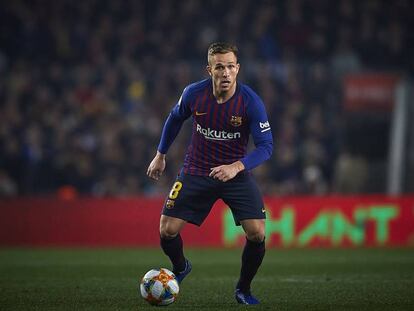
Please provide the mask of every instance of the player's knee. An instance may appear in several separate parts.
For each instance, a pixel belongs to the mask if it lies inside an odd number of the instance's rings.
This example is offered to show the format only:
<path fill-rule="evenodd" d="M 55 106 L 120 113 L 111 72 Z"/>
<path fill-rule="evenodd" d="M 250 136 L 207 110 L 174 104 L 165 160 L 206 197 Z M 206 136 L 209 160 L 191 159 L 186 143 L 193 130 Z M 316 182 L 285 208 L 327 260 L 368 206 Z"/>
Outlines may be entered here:
<path fill-rule="evenodd" d="M 246 233 L 247 237 L 247 239 L 253 242 L 259 243 L 260 242 L 264 241 L 265 237 L 265 234 L 263 230 L 253 230 L 255 231 L 248 232 Z"/>
<path fill-rule="evenodd" d="M 172 238 L 176 237 L 179 232 L 172 227 L 167 224 L 161 224 L 160 227 L 160 237 L 163 239 L 172 239 Z"/>

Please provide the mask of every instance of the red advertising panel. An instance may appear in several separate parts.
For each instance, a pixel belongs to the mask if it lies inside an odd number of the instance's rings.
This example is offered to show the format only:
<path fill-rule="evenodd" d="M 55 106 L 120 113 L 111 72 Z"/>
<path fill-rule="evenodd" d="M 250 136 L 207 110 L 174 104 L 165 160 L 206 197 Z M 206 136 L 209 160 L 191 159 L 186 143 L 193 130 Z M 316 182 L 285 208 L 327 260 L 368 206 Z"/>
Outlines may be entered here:
<path fill-rule="evenodd" d="M 344 106 L 347 111 L 390 111 L 394 104 L 394 99 L 395 89 L 399 79 L 397 75 L 374 73 L 354 74 L 347 76 L 344 80 Z"/>
<path fill-rule="evenodd" d="M 35 199 L 17 199 L 0 201 L 0 246 L 159 246 L 158 224 L 162 199 L 135 198 L 123 199 L 86 199 L 66 200 L 39 198 Z M 414 246 L 414 196 L 397 197 L 375 196 L 341 197 L 311 197 L 269 198 L 265 199 L 267 214 L 266 227 L 267 243 L 269 247 L 351 247 Z M 211 246 L 218 247 L 239 245 L 245 240 L 241 227 L 236 227 L 229 209 L 220 201 L 215 206 L 206 221 L 200 228 L 192 225 L 187 225 L 182 234 L 187 246 Z"/>

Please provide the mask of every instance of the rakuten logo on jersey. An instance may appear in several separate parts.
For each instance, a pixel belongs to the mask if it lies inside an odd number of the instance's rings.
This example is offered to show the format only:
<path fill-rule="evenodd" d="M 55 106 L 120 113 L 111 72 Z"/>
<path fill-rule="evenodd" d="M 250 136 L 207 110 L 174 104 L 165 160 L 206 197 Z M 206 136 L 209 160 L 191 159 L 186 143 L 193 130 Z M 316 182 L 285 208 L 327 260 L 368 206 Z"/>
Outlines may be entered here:
<path fill-rule="evenodd" d="M 239 132 L 231 132 L 214 130 L 210 128 L 205 129 L 200 126 L 202 125 L 197 124 L 196 129 L 198 133 L 202 134 L 205 138 L 205 139 L 214 140 L 225 141 L 230 140 L 237 139 L 241 137 L 241 133 Z"/>
<path fill-rule="evenodd" d="M 259 125 L 262 130 L 260 131 L 263 132 L 270 130 L 270 125 L 268 121 L 267 121 L 263 123 L 261 122 L 259 122 Z"/>

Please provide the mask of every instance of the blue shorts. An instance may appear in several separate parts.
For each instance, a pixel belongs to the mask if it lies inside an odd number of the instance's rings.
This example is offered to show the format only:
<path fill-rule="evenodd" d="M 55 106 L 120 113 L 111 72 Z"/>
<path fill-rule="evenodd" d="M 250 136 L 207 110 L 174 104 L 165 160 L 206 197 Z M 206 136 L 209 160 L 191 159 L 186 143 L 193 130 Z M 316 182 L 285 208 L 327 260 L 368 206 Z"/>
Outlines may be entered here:
<path fill-rule="evenodd" d="M 190 223 L 200 226 L 208 215 L 213 205 L 218 199 L 222 199 L 230 208 L 234 218 L 236 225 L 240 225 L 240 220 L 251 219 L 266 219 L 262 196 L 254 179 L 248 172 L 243 172 L 227 182 L 223 182 L 208 176 L 203 176 L 189 175 L 182 173 L 178 176 L 167 198 L 166 198 L 162 212 L 163 215 L 179 218 L 185 220 Z"/>

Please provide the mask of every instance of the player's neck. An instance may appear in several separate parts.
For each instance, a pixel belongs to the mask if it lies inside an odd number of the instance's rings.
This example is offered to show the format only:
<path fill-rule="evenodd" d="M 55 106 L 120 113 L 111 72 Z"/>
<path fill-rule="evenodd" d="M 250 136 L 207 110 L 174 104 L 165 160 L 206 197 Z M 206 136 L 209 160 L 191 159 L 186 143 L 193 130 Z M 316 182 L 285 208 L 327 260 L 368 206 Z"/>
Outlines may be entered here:
<path fill-rule="evenodd" d="M 225 92 L 220 92 L 214 88 L 214 84 L 213 87 L 213 94 L 217 102 L 217 103 L 221 104 L 226 102 L 235 94 L 236 90 L 237 83 L 235 83 L 233 87 L 229 90 Z"/>

